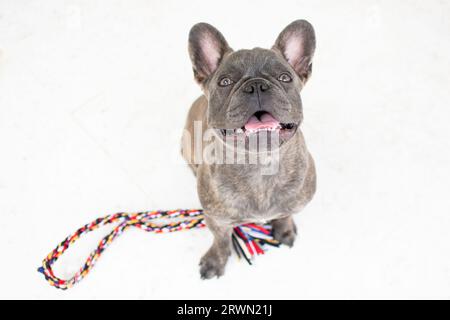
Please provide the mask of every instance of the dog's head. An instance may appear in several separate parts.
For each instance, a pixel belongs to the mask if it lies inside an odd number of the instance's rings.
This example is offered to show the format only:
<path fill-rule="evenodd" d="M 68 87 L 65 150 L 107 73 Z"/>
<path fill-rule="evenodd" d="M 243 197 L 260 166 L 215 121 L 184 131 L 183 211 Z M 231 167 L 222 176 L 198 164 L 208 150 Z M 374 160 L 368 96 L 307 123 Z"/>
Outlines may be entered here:
<path fill-rule="evenodd" d="M 315 48 L 315 35 L 312 25 L 304 20 L 297 20 L 288 25 L 280 34 L 271 49 L 256 48 L 249 50 L 233 51 L 219 31 L 209 24 L 201 23 L 194 25 L 190 32 L 189 39 L 189 51 L 193 66 L 195 78 L 202 88 L 209 102 L 207 114 L 208 126 L 217 130 L 219 136 L 228 138 L 233 137 L 237 139 L 269 132 L 279 133 L 280 143 L 284 142 L 294 135 L 303 118 L 300 91 L 310 76 L 312 69 L 312 59 Z"/>

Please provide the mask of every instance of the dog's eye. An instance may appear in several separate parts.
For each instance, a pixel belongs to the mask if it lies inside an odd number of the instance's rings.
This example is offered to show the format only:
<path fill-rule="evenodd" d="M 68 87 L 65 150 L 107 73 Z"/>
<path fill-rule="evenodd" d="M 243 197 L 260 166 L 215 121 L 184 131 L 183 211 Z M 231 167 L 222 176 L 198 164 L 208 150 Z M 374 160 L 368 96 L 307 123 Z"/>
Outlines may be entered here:
<path fill-rule="evenodd" d="M 222 78 L 219 82 L 219 85 L 223 87 L 225 87 L 230 85 L 234 82 L 230 79 L 231 78 L 226 77 Z"/>
<path fill-rule="evenodd" d="M 282 73 L 278 78 L 279 81 L 284 82 L 291 82 L 292 80 L 291 76 L 287 73 Z"/>

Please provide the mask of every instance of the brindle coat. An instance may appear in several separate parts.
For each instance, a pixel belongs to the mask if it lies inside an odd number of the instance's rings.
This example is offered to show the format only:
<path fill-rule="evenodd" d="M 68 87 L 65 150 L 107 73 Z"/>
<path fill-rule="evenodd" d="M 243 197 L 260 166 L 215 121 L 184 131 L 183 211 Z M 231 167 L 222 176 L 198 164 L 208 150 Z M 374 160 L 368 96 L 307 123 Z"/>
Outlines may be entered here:
<path fill-rule="evenodd" d="M 207 226 L 214 235 L 214 242 L 200 261 L 201 278 L 210 278 L 223 275 L 226 263 L 231 252 L 231 234 L 233 226 L 247 222 L 271 221 L 275 238 L 292 247 L 296 236 L 296 227 L 291 216 L 300 211 L 313 197 L 316 187 L 316 176 L 314 162 L 306 147 L 303 135 L 299 127 L 303 117 L 300 92 L 310 75 L 312 68 L 312 58 L 315 47 L 315 37 L 313 27 L 305 20 L 297 20 L 285 28 L 276 41 L 274 47 L 269 50 L 257 48 L 250 50 L 233 51 L 228 45 L 221 33 L 209 24 L 201 23 L 194 26 L 191 30 L 189 38 L 189 50 L 196 79 L 205 94 L 194 102 L 189 112 L 185 128 L 194 138 L 194 121 L 201 121 L 203 132 L 208 129 L 229 129 L 242 127 L 253 113 L 259 110 L 270 112 L 279 122 L 289 122 L 298 125 L 294 134 L 281 143 L 277 160 L 277 170 L 271 174 L 262 174 L 268 164 L 238 164 L 196 163 L 193 152 L 183 155 L 196 176 L 198 194 L 205 213 Z M 254 79 L 266 85 L 270 90 L 258 92 L 258 96 L 246 93 L 242 88 Z M 292 76 L 292 83 L 281 83 L 277 77 L 284 72 Z M 233 80 L 233 84 L 226 87 L 219 85 L 220 79 L 225 76 Z M 194 142 L 183 140 L 183 150 L 194 150 Z"/>

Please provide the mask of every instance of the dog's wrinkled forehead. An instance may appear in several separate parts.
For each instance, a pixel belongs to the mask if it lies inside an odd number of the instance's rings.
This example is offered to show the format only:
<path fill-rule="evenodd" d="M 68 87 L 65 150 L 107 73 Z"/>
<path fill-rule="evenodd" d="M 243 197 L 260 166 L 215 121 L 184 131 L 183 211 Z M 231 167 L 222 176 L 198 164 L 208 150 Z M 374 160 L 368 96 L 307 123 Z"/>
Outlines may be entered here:
<path fill-rule="evenodd" d="M 315 37 L 314 30 L 311 24 L 304 20 L 296 20 L 283 29 L 270 50 L 257 48 L 250 50 L 240 50 L 235 52 L 229 45 L 222 34 L 214 27 L 206 23 L 199 23 L 193 26 L 189 34 L 189 53 L 192 63 L 195 78 L 204 90 L 206 82 L 208 82 L 221 71 L 234 72 L 239 73 L 247 72 L 256 76 L 258 72 L 276 71 L 288 65 L 300 80 L 305 83 L 311 74 L 312 68 L 312 59 L 315 48 Z"/>
<path fill-rule="evenodd" d="M 279 54 L 272 50 L 257 48 L 249 50 L 239 50 L 230 54 L 224 58 L 217 71 L 216 78 L 224 75 L 229 76 L 233 76 L 241 78 L 244 77 L 269 77 L 279 73 L 290 69 L 289 65 Z"/>

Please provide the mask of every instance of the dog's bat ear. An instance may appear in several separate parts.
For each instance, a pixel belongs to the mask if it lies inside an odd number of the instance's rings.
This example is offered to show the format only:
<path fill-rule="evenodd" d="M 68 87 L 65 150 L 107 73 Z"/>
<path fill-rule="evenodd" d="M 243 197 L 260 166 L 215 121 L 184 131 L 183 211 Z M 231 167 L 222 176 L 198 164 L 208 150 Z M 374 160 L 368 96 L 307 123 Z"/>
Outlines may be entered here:
<path fill-rule="evenodd" d="M 217 69 L 225 54 L 233 51 L 229 46 L 224 37 L 216 28 L 206 23 L 198 23 L 191 28 L 189 35 L 189 54 L 192 62 L 195 79 L 201 84 Z"/>
<path fill-rule="evenodd" d="M 280 52 L 296 72 L 302 81 L 302 82 L 306 82 L 310 76 L 312 71 L 312 59 L 314 54 L 316 42 L 314 29 L 310 23 L 305 20 L 296 20 L 287 26 L 279 35 L 272 49 Z"/>

